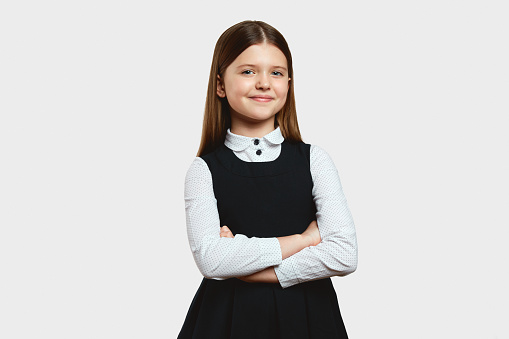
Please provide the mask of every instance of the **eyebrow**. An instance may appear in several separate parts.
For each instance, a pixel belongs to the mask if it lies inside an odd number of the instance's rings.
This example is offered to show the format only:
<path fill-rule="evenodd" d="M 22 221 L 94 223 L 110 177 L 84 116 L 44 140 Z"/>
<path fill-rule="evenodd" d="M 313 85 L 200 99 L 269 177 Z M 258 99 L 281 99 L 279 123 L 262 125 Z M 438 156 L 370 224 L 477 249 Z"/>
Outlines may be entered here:
<path fill-rule="evenodd" d="M 258 65 L 250 64 L 245 64 L 237 66 L 237 68 L 241 68 L 246 67 L 256 68 L 257 66 Z M 283 66 L 274 66 L 272 67 L 282 69 L 286 71 L 287 71 L 287 68 Z"/>

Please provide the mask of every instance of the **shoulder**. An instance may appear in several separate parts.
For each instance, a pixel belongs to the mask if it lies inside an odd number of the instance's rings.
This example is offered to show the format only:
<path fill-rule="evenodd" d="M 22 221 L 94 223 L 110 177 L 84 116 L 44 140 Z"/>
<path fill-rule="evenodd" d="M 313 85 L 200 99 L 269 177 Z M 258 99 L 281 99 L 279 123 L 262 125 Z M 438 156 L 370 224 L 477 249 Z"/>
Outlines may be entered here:
<path fill-rule="evenodd" d="M 322 148 L 316 145 L 310 145 L 310 165 L 312 172 L 319 173 L 323 171 L 330 170 L 336 170 L 335 165 L 330 155 Z"/>
<path fill-rule="evenodd" d="M 186 176 L 192 176 L 199 173 L 204 172 L 204 169 L 208 171 L 208 167 L 206 163 L 202 157 L 195 157 L 189 167 Z"/>
<path fill-rule="evenodd" d="M 315 172 L 321 169 L 326 168 L 335 167 L 334 163 L 332 159 L 328 153 L 322 148 L 318 146 L 313 144 L 309 144 L 302 141 L 297 142 L 289 142 L 289 145 L 293 145 L 290 147 L 295 147 L 303 154 L 308 158 L 311 170 Z"/>
<path fill-rule="evenodd" d="M 309 163 L 310 157 L 310 149 L 311 145 L 306 143 L 302 141 L 296 141 L 285 139 L 282 145 L 286 145 L 287 149 L 293 150 L 292 151 L 296 154 L 300 154 L 300 156 L 305 157 Z"/>
<path fill-rule="evenodd" d="M 185 190 L 186 194 L 193 192 L 202 190 L 204 187 L 208 187 L 212 185 L 212 177 L 209 169 L 205 161 L 200 157 L 195 157 L 188 169 L 185 179 Z"/>
<path fill-rule="evenodd" d="M 316 145 L 310 145 L 310 156 L 312 161 L 319 162 L 321 161 L 332 162 L 332 159 L 328 153 L 322 148 Z"/>
<path fill-rule="evenodd" d="M 216 153 L 219 151 L 220 147 L 219 147 L 204 155 L 199 156 L 195 157 L 188 170 L 186 176 L 186 180 L 198 177 L 211 177 L 211 172 L 210 170 L 211 162 L 215 157 Z"/>

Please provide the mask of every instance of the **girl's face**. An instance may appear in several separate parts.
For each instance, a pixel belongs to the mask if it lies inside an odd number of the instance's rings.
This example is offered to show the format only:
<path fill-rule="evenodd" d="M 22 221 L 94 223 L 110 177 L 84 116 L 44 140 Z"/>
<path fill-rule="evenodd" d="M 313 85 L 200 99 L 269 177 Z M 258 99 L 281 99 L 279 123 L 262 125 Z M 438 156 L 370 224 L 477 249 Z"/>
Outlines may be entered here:
<path fill-rule="evenodd" d="M 232 121 L 239 119 L 246 123 L 269 123 L 285 104 L 289 87 L 289 81 L 286 56 L 278 48 L 271 44 L 263 43 L 250 46 L 239 55 L 227 68 L 222 78 L 218 74 L 217 95 L 222 98 L 226 97 L 229 104 Z"/>

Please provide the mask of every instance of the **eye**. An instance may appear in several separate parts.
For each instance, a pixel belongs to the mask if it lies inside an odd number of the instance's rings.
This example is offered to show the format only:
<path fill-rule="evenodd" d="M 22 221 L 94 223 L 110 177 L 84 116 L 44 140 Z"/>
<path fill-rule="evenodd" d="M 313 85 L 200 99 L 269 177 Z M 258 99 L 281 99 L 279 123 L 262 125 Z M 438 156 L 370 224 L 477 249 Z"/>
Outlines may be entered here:
<path fill-rule="evenodd" d="M 278 76 L 283 76 L 283 73 L 282 73 L 278 71 L 273 71 L 272 74 Z"/>
<path fill-rule="evenodd" d="M 255 73 L 251 70 L 246 70 L 241 73 L 243 74 L 245 74 L 250 75 Z"/>

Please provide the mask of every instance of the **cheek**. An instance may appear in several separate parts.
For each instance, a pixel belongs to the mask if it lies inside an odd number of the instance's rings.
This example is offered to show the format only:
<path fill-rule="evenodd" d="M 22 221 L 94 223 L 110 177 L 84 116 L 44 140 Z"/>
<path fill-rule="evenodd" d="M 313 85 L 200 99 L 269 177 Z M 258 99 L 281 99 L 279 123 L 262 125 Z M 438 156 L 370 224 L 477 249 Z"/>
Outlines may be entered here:
<path fill-rule="evenodd" d="M 249 81 L 232 81 L 228 83 L 226 87 L 227 95 L 229 94 L 231 98 L 232 97 L 236 97 L 244 95 L 246 95 L 249 91 L 251 87 L 250 88 L 251 85 L 247 82 Z"/>
<path fill-rule="evenodd" d="M 286 100 L 289 88 L 287 84 L 281 83 L 283 84 L 278 84 L 278 86 L 273 89 L 276 91 L 278 97 L 283 100 Z"/>

